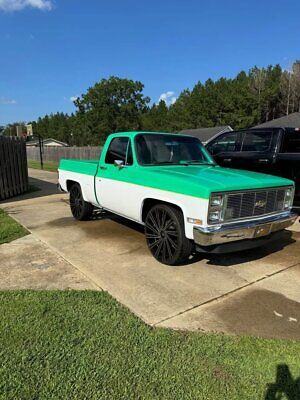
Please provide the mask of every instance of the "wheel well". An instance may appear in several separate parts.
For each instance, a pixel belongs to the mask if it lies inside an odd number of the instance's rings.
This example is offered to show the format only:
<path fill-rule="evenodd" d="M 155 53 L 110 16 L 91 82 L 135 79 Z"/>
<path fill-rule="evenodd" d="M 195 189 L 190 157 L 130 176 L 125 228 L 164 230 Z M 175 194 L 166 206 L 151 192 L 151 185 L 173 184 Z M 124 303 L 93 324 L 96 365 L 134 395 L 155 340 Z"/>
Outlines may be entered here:
<path fill-rule="evenodd" d="M 183 214 L 183 213 L 182 209 L 178 206 L 172 203 L 156 199 L 152 198 L 148 198 L 144 200 L 144 201 L 142 209 L 142 221 L 144 222 L 146 218 L 146 216 L 149 210 L 155 205 L 159 204 L 163 204 L 171 206 L 177 209 Z"/>
<path fill-rule="evenodd" d="M 69 192 L 71 188 L 74 184 L 78 184 L 78 182 L 71 180 L 67 180 L 66 183 L 67 191 Z"/>

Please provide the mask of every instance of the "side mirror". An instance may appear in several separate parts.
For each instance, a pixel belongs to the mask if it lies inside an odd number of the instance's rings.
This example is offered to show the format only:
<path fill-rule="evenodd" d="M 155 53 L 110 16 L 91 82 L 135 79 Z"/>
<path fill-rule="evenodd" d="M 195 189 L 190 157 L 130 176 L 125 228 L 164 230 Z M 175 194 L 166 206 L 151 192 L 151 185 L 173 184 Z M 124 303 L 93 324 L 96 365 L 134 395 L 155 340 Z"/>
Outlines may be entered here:
<path fill-rule="evenodd" d="M 119 169 L 121 169 L 125 167 L 124 161 L 122 160 L 114 160 L 114 166 L 115 166 Z"/>

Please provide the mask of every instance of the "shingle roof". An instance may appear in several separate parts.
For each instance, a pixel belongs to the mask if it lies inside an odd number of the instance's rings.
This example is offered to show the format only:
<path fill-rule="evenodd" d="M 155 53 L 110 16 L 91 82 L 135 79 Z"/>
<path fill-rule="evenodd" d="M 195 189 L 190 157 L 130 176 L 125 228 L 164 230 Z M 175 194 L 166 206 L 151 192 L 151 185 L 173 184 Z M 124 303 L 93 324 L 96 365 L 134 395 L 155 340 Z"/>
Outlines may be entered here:
<path fill-rule="evenodd" d="M 226 132 L 234 130 L 229 126 L 218 126 L 216 127 L 205 128 L 191 129 L 186 129 L 179 132 L 179 133 L 191 135 L 198 138 L 199 139 L 204 143 L 205 143 L 212 138 L 220 134 Z"/>
<path fill-rule="evenodd" d="M 50 142 L 56 142 L 58 144 L 63 145 L 61 146 L 66 147 L 70 146 L 66 143 L 58 140 L 56 139 L 49 138 L 45 139 L 42 139 L 42 142 L 44 145 Z M 37 140 L 30 140 L 25 144 L 28 146 L 37 146 L 39 145 L 39 141 Z"/>
<path fill-rule="evenodd" d="M 296 112 L 286 116 L 272 120 L 266 122 L 258 125 L 252 128 L 276 127 L 296 128 L 300 128 L 300 112 Z"/>

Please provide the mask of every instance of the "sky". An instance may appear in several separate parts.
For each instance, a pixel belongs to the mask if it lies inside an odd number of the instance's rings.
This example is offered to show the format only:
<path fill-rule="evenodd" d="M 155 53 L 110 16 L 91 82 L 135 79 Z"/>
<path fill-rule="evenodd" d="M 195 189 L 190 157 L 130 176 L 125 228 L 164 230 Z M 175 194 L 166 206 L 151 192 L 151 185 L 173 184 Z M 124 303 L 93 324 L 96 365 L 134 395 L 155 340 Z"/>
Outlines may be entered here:
<path fill-rule="evenodd" d="M 75 111 L 72 99 L 80 95 L 102 78 L 107 78 L 113 75 L 140 81 L 145 85 L 144 92 L 154 103 L 163 98 L 168 104 L 172 104 L 183 89 L 191 88 L 199 81 L 203 82 L 209 78 L 216 79 L 222 76 L 233 77 L 241 70 L 248 70 L 255 65 L 262 67 L 277 63 L 288 69 L 293 61 L 300 58 L 300 0 L 280 0 L 213 0 L 209 1 L 195 0 L 108 0 L 0 0 L 0 125 L 20 121 L 26 122 L 57 111 L 70 113 Z"/>

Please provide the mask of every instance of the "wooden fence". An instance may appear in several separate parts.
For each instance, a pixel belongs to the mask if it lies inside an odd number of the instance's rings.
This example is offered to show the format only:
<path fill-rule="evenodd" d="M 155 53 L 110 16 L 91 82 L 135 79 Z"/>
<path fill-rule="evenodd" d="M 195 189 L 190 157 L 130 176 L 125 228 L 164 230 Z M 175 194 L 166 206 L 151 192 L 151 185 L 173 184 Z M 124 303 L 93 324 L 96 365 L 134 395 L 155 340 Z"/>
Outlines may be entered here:
<path fill-rule="evenodd" d="M 44 162 L 48 162 L 46 161 L 58 163 L 62 158 L 69 159 L 98 159 L 102 149 L 102 147 L 65 147 L 47 146 L 43 146 L 43 158 Z M 40 152 L 39 147 L 31 147 L 27 146 L 27 159 L 31 160 L 40 161 Z"/>
<path fill-rule="evenodd" d="M 24 140 L 14 137 L 0 137 L 0 200 L 2 200 L 18 195 L 27 191 L 29 187 L 28 180 L 28 174 L 26 152 L 26 146 Z"/>

